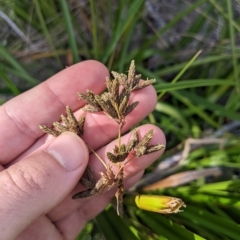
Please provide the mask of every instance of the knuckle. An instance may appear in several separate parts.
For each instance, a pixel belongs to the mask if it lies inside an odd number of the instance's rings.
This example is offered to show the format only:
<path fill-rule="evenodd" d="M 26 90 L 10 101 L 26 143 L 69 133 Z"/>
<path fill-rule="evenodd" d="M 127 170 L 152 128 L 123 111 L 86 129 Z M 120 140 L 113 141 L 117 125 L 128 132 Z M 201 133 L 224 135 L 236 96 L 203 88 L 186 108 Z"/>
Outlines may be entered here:
<path fill-rule="evenodd" d="M 21 197 L 25 196 L 26 198 L 35 196 L 39 191 L 44 192 L 48 183 L 49 178 L 50 174 L 46 167 L 38 163 L 39 164 L 34 163 L 34 160 L 33 163 L 21 164 L 16 164 L 12 169 L 11 167 L 7 169 L 6 170 L 6 176 L 4 179 L 3 186 L 4 190 L 9 194 L 7 195 L 13 195 L 16 197 L 21 196 Z"/>

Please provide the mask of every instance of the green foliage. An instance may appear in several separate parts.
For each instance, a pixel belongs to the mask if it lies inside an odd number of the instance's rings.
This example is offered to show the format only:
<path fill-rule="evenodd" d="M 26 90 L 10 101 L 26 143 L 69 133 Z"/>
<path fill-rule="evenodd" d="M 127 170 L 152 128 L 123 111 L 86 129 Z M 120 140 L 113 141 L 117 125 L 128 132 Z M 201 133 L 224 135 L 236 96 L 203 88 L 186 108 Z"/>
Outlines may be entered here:
<path fill-rule="evenodd" d="M 1 19 L 0 66 L 0 103 L 32 87 L 65 67 L 85 59 L 95 59 L 104 63 L 109 69 L 121 72 L 127 69 L 130 61 L 134 59 L 137 69 L 144 77 L 155 78 L 157 82 L 155 86 L 158 96 L 158 102 L 154 112 L 142 121 L 155 124 L 162 128 L 167 137 L 168 143 L 165 154 L 146 171 L 150 173 L 162 160 L 179 151 L 176 146 L 184 146 L 185 139 L 206 137 L 229 123 L 240 120 L 240 99 L 239 60 L 240 54 L 239 47 L 240 19 L 236 1 L 197 0 L 185 5 L 185 1 L 174 1 L 174 6 L 167 8 L 164 1 L 159 1 L 165 9 L 162 13 L 157 2 L 140 0 L 128 1 L 123 0 L 117 1 L 66 1 L 14 0 L 16 1 L 1 1 L 1 11 L 5 13 L 12 25 Z M 221 171 L 221 176 L 201 177 L 182 186 L 170 186 L 155 190 L 154 194 L 167 195 L 181 198 L 187 205 L 183 212 L 171 215 L 163 215 L 138 210 L 126 203 L 124 219 L 119 218 L 111 206 L 98 216 L 95 221 L 88 224 L 78 239 L 103 239 L 103 235 L 107 239 L 185 239 L 239 239 L 240 232 L 239 225 L 239 188 L 240 148 L 237 134 L 231 132 L 221 135 L 227 142 L 223 148 L 212 144 L 205 145 L 191 151 L 181 167 L 167 176 L 188 171 L 203 170 L 218 166 Z"/>

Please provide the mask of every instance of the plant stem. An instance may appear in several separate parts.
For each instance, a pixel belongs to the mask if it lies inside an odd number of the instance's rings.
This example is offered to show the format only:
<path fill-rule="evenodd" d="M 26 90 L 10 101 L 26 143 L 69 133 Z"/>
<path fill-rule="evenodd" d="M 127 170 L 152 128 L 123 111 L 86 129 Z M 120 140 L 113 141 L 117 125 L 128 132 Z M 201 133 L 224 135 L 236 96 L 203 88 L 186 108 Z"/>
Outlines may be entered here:
<path fill-rule="evenodd" d="M 106 164 L 96 152 L 87 144 L 88 148 L 93 152 L 95 156 L 99 159 L 106 169 L 108 169 L 108 166 Z"/>

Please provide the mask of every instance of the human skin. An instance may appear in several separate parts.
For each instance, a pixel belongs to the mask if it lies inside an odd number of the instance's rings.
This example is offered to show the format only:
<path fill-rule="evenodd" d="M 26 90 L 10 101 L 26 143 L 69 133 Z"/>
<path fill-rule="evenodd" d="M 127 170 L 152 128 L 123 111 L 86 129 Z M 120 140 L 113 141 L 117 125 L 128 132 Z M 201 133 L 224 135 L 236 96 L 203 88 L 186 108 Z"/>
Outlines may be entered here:
<path fill-rule="evenodd" d="M 99 178 L 99 172 L 104 171 L 104 167 L 94 154 L 89 154 L 85 142 L 89 144 L 103 159 L 107 151 L 112 151 L 116 143 L 118 125 L 111 119 L 102 113 L 85 113 L 80 109 L 85 103 L 81 100 L 77 100 L 77 92 L 84 92 L 88 89 L 99 95 L 105 88 L 105 77 L 109 75 L 107 68 L 97 61 L 89 60 L 74 65 L 65 69 L 34 88 L 10 100 L 0 107 L 0 216 L 0 237 L 5 240 L 14 239 L 49 239 L 53 240 L 65 239 L 74 240 L 87 222 L 101 212 L 111 200 L 114 195 L 114 189 L 102 194 L 97 194 L 89 198 L 73 200 L 72 195 L 85 189 L 79 181 L 88 163 L 93 170 L 95 177 Z M 63 134 L 56 138 L 46 135 L 39 129 L 38 124 L 44 124 L 51 127 L 53 121 L 59 120 L 60 115 L 64 113 L 66 104 L 70 106 L 77 118 L 84 114 L 86 118 L 82 139 L 69 132 Z M 153 86 L 148 87 L 132 93 L 131 101 L 139 101 L 139 105 L 126 117 L 126 124 L 123 129 L 123 133 L 144 118 L 154 109 L 156 102 L 156 94 Z M 144 170 L 148 166 L 162 154 L 162 150 L 131 160 L 124 169 L 125 179 L 124 184 L 127 189 L 139 180 Z M 165 144 L 165 138 L 163 133 L 158 127 L 148 124 L 137 128 L 141 137 L 151 129 L 154 129 L 154 137 L 149 144 Z M 127 143 L 132 134 L 129 133 L 122 137 L 122 142 Z"/>

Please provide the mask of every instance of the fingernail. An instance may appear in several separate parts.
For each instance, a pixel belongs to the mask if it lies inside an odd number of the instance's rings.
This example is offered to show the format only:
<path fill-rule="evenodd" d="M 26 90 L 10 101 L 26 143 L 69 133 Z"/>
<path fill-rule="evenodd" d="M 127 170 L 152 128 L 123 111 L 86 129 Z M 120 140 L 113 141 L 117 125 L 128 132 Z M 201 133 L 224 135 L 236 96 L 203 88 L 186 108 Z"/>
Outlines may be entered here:
<path fill-rule="evenodd" d="M 47 148 L 46 151 L 47 152 L 54 157 L 54 159 L 58 161 L 68 172 L 73 171 L 80 167 L 83 163 L 87 161 L 88 157 L 88 151 L 86 146 L 82 139 L 80 138 L 75 134 L 70 132 L 67 132 L 62 134 L 58 137 L 53 140 Z"/>

